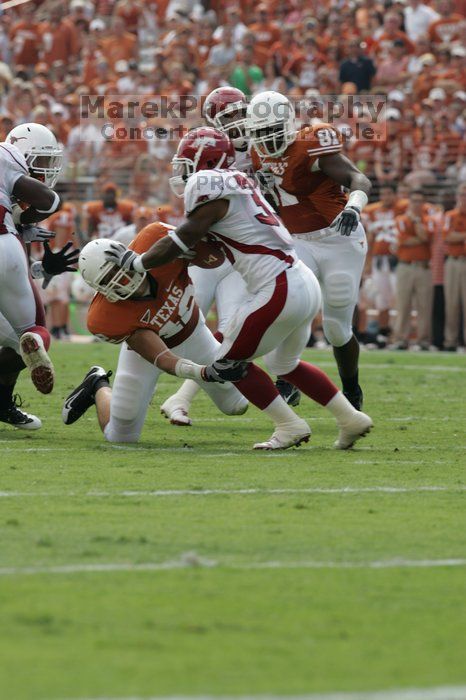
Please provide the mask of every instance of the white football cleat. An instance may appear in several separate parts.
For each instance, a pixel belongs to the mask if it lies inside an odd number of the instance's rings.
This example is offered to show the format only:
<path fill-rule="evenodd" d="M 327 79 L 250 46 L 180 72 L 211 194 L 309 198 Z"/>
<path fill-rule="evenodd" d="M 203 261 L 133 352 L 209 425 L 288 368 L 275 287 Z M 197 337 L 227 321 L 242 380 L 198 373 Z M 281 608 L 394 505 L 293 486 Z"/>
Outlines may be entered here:
<path fill-rule="evenodd" d="M 52 391 L 54 384 L 54 370 L 53 365 L 45 349 L 42 338 L 39 334 L 32 332 L 25 332 L 20 339 L 20 354 L 26 366 L 30 372 L 32 381 L 38 391 L 44 394 L 48 394 Z"/>
<path fill-rule="evenodd" d="M 339 429 L 339 435 L 337 440 L 335 441 L 334 446 L 336 449 L 345 450 L 351 448 L 357 440 L 367 435 L 373 427 L 373 423 L 371 418 L 363 412 L 356 411 L 346 419 L 338 422 Z"/>
<path fill-rule="evenodd" d="M 180 401 L 174 396 L 170 397 L 164 402 L 160 408 L 160 412 L 168 419 L 172 425 L 183 426 L 192 426 L 192 421 L 188 414 L 188 409 L 178 402 Z"/>
<path fill-rule="evenodd" d="M 41 420 L 37 417 L 24 411 L 20 410 L 22 405 L 22 401 L 19 395 L 15 395 L 12 400 L 10 405 L 6 408 L 0 411 L 0 421 L 10 425 L 18 429 L 27 430 L 39 430 L 42 426 Z"/>
<path fill-rule="evenodd" d="M 269 440 L 261 443 L 256 443 L 253 447 L 254 450 L 285 450 L 291 447 L 300 445 L 308 442 L 311 435 L 311 430 L 305 420 L 298 420 L 287 428 L 281 427 L 276 428 Z"/>

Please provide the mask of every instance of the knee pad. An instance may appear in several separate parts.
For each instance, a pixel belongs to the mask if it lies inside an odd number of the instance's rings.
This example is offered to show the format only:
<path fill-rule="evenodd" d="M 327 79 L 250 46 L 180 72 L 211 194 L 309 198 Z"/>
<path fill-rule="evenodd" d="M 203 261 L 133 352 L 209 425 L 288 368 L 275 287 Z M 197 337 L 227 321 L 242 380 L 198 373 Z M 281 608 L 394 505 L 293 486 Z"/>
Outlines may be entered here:
<path fill-rule="evenodd" d="M 336 347 L 340 347 L 349 342 L 353 334 L 351 321 L 345 320 L 330 316 L 325 318 L 323 321 L 323 328 L 325 336 L 332 346 Z"/>
<path fill-rule="evenodd" d="M 274 377 L 280 377 L 288 374 L 294 370 L 298 365 L 300 360 L 293 357 L 289 358 L 281 357 L 277 351 L 274 351 L 264 356 L 264 362 L 269 373 Z"/>
<path fill-rule="evenodd" d="M 346 272 L 342 271 L 332 273 L 325 277 L 323 288 L 324 294 L 324 305 L 327 305 L 339 308 L 349 306 L 354 304 L 355 291 L 355 283 L 351 275 Z"/>
<path fill-rule="evenodd" d="M 144 394 L 144 387 L 141 381 L 133 374 L 118 373 L 112 390 L 111 407 L 111 415 L 117 420 L 127 424 L 136 419 L 140 411 L 141 405 L 141 399 Z"/>

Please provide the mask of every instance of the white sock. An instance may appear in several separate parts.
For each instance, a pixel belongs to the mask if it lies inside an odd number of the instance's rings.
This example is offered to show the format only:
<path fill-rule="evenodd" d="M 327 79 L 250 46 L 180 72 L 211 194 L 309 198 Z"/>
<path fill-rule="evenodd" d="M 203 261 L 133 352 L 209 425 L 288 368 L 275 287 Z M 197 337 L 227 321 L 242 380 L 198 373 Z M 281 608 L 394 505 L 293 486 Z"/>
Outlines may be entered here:
<path fill-rule="evenodd" d="M 296 422 L 300 422 L 301 420 L 291 408 L 286 403 L 281 396 L 277 396 L 263 411 L 272 419 L 276 427 L 281 427 L 292 424 L 296 424 Z"/>
<path fill-rule="evenodd" d="M 185 407 L 189 407 L 191 403 L 201 388 L 194 380 L 189 379 L 184 382 L 180 388 L 171 398 L 175 398 L 179 401 L 181 405 Z"/>
<path fill-rule="evenodd" d="M 338 424 L 344 422 L 353 415 L 357 413 L 356 409 L 351 404 L 341 391 L 338 391 L 327 404 L 325 408 L 329 410 L 334 416 Z"/>

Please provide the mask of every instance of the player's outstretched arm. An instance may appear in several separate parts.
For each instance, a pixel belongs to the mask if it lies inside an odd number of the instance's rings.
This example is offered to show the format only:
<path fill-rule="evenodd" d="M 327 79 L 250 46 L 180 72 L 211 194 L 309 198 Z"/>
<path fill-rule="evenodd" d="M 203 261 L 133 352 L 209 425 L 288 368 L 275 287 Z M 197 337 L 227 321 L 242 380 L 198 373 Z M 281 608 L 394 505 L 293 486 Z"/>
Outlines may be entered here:
<path fill-rule="evenodd" d="M 13 219 L 15 224 L 25 225 L 42 221 L 58 210 L 60 206 L 60 200 L 59 196 L 42 182 L 34 178 L 25 175 L 18 178 L 13 188 L 13 195 L 17 200 L 30 205 L 25 211 L 16 205 L 13 214 Z"/>
<path fill-rule="evenodd" d="M 163 238 L 156 243 L 145 253 L 141 255 L 127 249 L 120 243 L 112 243 L 109 250 L 105 255 L 107 260 L 124 269 L 142 272 L 168 263 L 186 252 L 207 235 L 211 226 L 224 217 L 228 209 L 228 200 L 221 199 L 207 202 L 196 208 L 176 230 L 170 232 Z"/>
<path fill-rule="evenodd" d="M 223 383 L 227 381 L 237 382 L 244 377 L 247 372 L 248 363 L 223 360 L 214 363 L 210 366 L 199 365 L 185 358 L 181 358 L 170 351 L 164 342 L 153 330 L 139 329 L 132 334 L 127 340 L 127 345 L 149 362 L 164 372 L 181 378 Z"/>
<path fill-rule="evenodd" d="M 353 162 L 341 153 L 337 153 L 319 158 L 319 170 L 339 184 L 350 190 L 348 201 L 345 207 L 331 224 L 331 228 L 335 228 L 335 230 L 343 235 L 349 236 L 356 228 L 359 222 L 362 209 L 366 206 L 371 189 L 371 182 L 356 166 Z"/>

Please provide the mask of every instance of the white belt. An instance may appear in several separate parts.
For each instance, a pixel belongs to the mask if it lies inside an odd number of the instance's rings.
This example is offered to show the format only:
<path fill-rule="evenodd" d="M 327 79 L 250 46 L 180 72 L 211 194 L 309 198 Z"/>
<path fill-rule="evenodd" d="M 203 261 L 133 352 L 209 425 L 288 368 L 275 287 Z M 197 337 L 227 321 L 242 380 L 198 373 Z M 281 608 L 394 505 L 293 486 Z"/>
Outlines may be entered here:
<path fill-rule="evenodd" d="M 328 229 L 318 230 L 313 232 L 298 234 L 292 234 L 294 239 L 295 238 L 302 240 L 314 241 L 326 238 L 330 236 L 335 235 L 336 231 L 332 229 L 326 228 Z"/>

